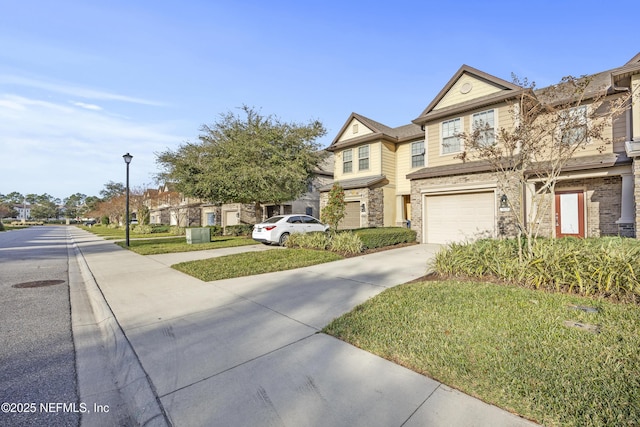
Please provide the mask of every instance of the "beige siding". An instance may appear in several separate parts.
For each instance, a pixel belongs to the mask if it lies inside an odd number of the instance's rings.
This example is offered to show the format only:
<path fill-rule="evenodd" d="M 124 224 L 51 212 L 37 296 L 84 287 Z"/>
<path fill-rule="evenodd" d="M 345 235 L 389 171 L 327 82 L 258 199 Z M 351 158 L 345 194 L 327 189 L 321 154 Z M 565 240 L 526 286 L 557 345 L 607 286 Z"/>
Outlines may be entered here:
<path fill-rule="evenodd" d="M 391 186 L 396 186 L 396 163 L 395 159 L 396 155 L 396 144 L 391 143 L 387 142 L 380 143 L 381 151 L 381 161 L 382 159 L 381 168 L 382 174 L 386 176 Z"/>
<path fill-rule="evenodd" d="M 335 164 L 334 179 L 337 181 L 378 175 L 382 174 L 381 149 L 381 142 L 374 142 L 376 143 L 362 144 L 350 147 L 336 152 L 335 155 Z M 365 170 L 359 170 L 358 148 L 365 145 L 369 145 L 369 168 Z M 351 149 L 353 154 L 352 158 L 353 164 L 352 172 L 343 173 L 343 152 L 350 149 Z"/>
<path fill-rule="evenodd" d="M 495 126 L 496 130 L 501 128 L 512 129 L 514 125 L 514 119 L 510 110 L 510 106 L 506 103 L 502 103 L 498 105 L 482 108 L 468 112 L 461 116 L 453 116 L 437 122 L 431 123 L 426 127 L 427 141 L 427 159 L 429 167 L 441 166 L 461 163 L 460 159 L 456 158 L 460 153 L 441 154 L 441 129 L 443 121 L 453 119 L 460 117 L 462 120 L 462 132 L 472 132 L 473 114 L 489 110 L 494 110 L 494 118 L 496 121 Z"/>
<path fill-rule="evenodd" d="M 614 118 L 612 131 L 613 133 L 613 151 L 619 153 L 625 153 L 625 146 L 624 142 L 627 140 L 628 114 L 623 114 L 615 119 Z"/>
<path fill-rule="evenodd" d="M 397 182 L 396 186 L 398 194 L 410 194 L 411 190 L 411 183 L 405 176 L 410 173 L 431 165 L 428 164 L 428 143 L 425 141 L 425 162 L 424 166 L 412 168 L 411 153 L 411 148 L 412 142 L 405 142 L 407 143 L 398 144 L 397 149 L 396 163 L 397 171 Z"/>
<path fill-rule="evenodd" d="M 433 109 L 436 110 L 465 102 L 501 91 L 502 89 L 491 84 L 483 80 L 478 79 L 466 73 L 464 73 Z M 465 88 L 471 88 L 467 93 Z"/>
<path fill-rule="evenodd" d="M 355 119 L 353 119 L 346 128 L 344 132 L 340 136 L 338 140 L 339 142 L 350 139 L 373 133 L 374 132 L 359 121 Z"/>

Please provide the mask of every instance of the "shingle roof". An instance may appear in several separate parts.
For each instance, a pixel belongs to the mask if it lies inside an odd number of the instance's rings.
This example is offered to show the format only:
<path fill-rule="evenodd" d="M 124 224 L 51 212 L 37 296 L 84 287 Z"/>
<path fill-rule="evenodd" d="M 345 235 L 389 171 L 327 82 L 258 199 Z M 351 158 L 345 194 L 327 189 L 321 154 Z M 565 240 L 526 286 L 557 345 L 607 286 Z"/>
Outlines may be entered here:
<path fill-rule="evenodd" d="M 342 187 L 344 189 L 366 188 L 382 182 L 386 181 L 386 177 L 383 175 L 377 175 L 373 176 L 339 181 L 335 181 L 335 183 L 339 183 Z M 333 184 L 329 184 L 319 188 L 319 192 L 328 191 L 332 188 Z"/>
<path fill-rule="evenodd" d="M 349 117 L 341 129 L 332 143 L 326 150 L 333 151 L 337 149 L 375 140 L 384 140 L 395 143 L 401 142 L 412 139 L 424 138 L 424 133 L 419 126 L 412 123 L 394 128 L 389 127 L 360 114 L 353 112 Z M 339 138 L 353 119 L 356 119 L 374 132 L 369 134 L 343 141 L 338 141 Z"/>

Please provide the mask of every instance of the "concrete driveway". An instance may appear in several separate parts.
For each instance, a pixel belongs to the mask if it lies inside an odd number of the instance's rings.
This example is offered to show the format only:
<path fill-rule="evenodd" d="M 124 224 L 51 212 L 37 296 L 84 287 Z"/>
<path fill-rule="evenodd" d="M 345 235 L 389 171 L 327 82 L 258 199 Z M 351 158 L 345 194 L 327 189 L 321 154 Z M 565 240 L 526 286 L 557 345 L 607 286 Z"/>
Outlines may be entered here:
<path fill-rule="evenodd" d="M 171 259 L 139 256 L 74 228 L 70 233 L 77 245 L 79 264 L 85 263 L 85 282 L 95 282 L 97 291 L 87 284 L 87 298 L 94 312 L 101 313 L 95 323 L 107 341 L 106 349 L 112 356 L 117 387 L 130 403 L 128 416 L 140 423 L 152 425 L 199 426 L 341 426 L 482 425 L 501 426 L 534 425 L 520 418 L 458 392 L 430 379 L 319 332 L 327 323 L 389 287 L 415 279 L 425 274 L 427 260 L 439 247 L 431 245 L 417 245 L 290 271 L 206 283 L 168 268 Z M 92 425 L 107 421 L 107 417 L 91 414 L 82 419 Z M 101 400 L 101 394 L 94 392 L 90 399 Z M 90 382 L 92 373 L 88 369 L 84 375 Z M 175 255 L 183 262 L 185 255 Z"/>

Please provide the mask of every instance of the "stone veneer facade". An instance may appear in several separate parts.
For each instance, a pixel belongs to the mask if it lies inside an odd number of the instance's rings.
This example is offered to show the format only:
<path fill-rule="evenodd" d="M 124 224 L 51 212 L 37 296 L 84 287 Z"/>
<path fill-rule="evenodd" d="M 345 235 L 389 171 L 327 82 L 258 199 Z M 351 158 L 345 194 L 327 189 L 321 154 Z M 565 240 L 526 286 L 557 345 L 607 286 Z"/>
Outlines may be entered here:
<path fill-rule="evenodd" d="M 618 176 L 608 176 L 603 177 L 561 181 L 556 184 L 556 191 L 579 189 L 585 190 L 586 214 L 585 231 L 586 237 L 613 236 L 636 237 L 633 225 L 629 224 L 617 224 L 621 214 L 621 206 L 622 178 Z M 492 183 L 496 183 L 495 174 L 487 172 L 473 174 L 417 179 L 411 181 L 411 201 L 412 209 L 411 228 L 417 232 L 418 241 L 422 242 L 423 223 L 423 191 L 448 186 L 458 186 L 463 189 L 465 184 L 471 186 L 487 182 L 487 191 L 494 190 L 496 197 L 496 237 L 512 237 L 516 235 L 516 226 L 511 212 L 503 212 L 498 208 L 502 194 L 507 194 L 512 203 L 518 199 L 518 195 L 514 193 L 515 189 L 507 190 L 503 189 Z M 640 198 L 640 159 L 634 162 L 636 210 L 636 220 L 635 229 L 639 228 L 640 209 L 637 202 Z M 550 207 L 549 213 L 541 222 L 540 235 L 552 236 L 554 232 L 552 220 L 554 207 Z M 515 202 L 514 211 L 520 211 L 519 206 Z"/>
<path fill-rule="evenodd" d="M 360 227 L 384 227 L 384 199 L 382 186 L 372 188 L 361 188 L 344 190 L 345 194 L 345 199 L 347 202 L 352 201 L 359 201 L 360 204 L 365 203 L 366 209 L 365 213 L 361 214 Z M 322 192 L 320 196 L 320 212 L 326 206 L 328 199 L 328 192 Z"/>
<path fill-rule="evenodd" d="M 513 191 L 505 190 L 497 186 L 495 174 L 489 172 L 472 174 L 447 176 L 430 178 L 417 179 L 411 180 L 411 227 L 417 234 L 417 241 L 422 243 L 423 222 L 423 199 L 424 195 L 423 191 L 446 186 L 455 186 L 474 185 L 483 183 L 487 184 L 486 191 L 495 191 L 496 222 L 495 227 L 496 237 L 504 237 L 515 236 L 516 232 L 516 226 L 511 211 L 507 212 L 503 212 L 499 210 L 500 199 L 505 192 L 512 202 L 517 200 L 517 195 L 513 194 Z M 514 208 L 518 211 L 518 205 Z M 479 188 L 474 188 L 475 192 Z"/>

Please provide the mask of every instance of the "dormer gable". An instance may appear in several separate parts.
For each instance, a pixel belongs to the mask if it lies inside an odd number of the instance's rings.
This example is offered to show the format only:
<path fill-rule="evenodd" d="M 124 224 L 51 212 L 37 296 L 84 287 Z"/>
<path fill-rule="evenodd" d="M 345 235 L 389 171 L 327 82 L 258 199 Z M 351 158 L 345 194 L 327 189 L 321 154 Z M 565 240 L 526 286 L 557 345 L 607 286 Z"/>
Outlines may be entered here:
<path fill-rule="evenodd" d="M 335 142 L 341 142 L 350 139 L 355 138 L 374 133 L 376 130 L 366 125 L 362 119 L 356 113 L 352 113 L 349 119 L 345 124 L 338 134 Z"/>
<path fill-rule="evenodd" d="M 327 149 L 329 151 L 334 151 L 341 148 L 355 144 L 372 140 L 385 140 L 393 142 L 397 142 L 397 137 L 395 136 L 394 129 L 356 113 L 351 114 L 335 138 Z"/>
<path fill-rule="evenodd" d="M 412 122 L 416 124 L 423 124 L 429 121 L 455 112 L 503 101 L 520 93 L 522 88 L 514 84 L 476 69 L 464 64 L 454 75 L 417 119 Z"/>

